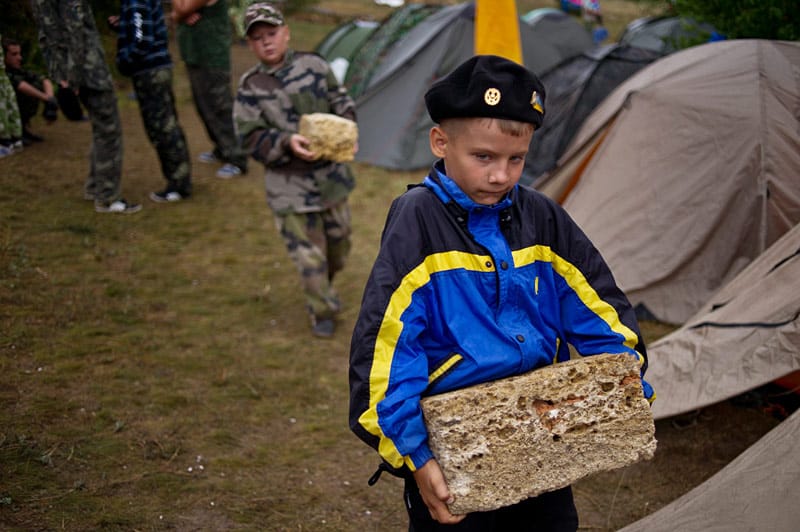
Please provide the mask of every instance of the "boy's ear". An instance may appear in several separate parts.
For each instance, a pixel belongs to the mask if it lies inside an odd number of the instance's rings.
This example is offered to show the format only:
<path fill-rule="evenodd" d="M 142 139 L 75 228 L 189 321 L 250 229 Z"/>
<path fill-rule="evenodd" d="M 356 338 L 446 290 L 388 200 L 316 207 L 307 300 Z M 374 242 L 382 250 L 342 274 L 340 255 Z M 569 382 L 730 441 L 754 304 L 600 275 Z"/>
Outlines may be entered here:
<path fill-rule="evenodd" d="M 429 133 L 430 147 L 431 151 L 436 158 L 443 158 L 446 156 L 448 140 L 447 134 L 439 125 L 432 127 Z"/>

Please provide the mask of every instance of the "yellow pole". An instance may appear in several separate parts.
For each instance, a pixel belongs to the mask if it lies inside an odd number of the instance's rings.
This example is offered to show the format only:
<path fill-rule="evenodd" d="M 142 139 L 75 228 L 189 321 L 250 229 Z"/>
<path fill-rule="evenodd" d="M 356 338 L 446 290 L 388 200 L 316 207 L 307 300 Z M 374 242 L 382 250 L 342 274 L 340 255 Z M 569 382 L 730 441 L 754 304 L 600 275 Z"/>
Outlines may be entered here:
<path fill-rule="evenodd" d="M 489 54 L 501 56 L 523 65 L 519 27 L 519 19 L 517 15 L 515 0 L 476 0 L 475 27 L 475 54 Z"/>

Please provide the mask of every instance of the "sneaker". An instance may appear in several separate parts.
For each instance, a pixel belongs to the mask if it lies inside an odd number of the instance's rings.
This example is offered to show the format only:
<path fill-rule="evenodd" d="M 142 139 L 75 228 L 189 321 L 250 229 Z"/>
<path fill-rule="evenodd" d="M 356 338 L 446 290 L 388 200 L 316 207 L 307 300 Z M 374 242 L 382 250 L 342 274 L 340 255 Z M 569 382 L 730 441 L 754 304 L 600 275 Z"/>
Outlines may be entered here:
<path fill-rule="evenodd" d="M 242 170 L 238 167 L 230 163 L 226 163 L 217 171 L 216 176 L 223 179 L 230 179 L 234 177 L 238 176 L 242 174 Z"/>
<path fill-rule="evenodd" d="M 111 213 L 132 214 L 140 211 L 142 207 L 140 204 L 131 204 L 123 199 L 119 199 L 107 204 L 95 200 L 95 211 L 101 213 Z"/>
<path fill-rule="evenodd" d="M 332 337 L 335 331 L 336 325 L 334 320 L 330 318 L 312 318 L 312 335 L 322 338 L 328 338 Z"/>
<path fill-rule="evenodd" d="M 219 162 L 219 160 L 213 152 L 203 152 L 198 155 L 198 160 L 203 163 L 211 164 Z"/>
<path fill-rule="evenodd" d="M 166 190 L 159 192 L 152 192 L 149 197 L 153 201 L 159 203 L 174 202 L 178 202 L 182 200 L 187 199 L 190 195 L 186 193 L 182 193 L 177 191 L 171 191 Z"/>
<path fill-rule="evenodd" d="M 13 148 L 4 145 L 0 145 L 0 158 L 2 158 L 13 154 L 14 152 Z"/>

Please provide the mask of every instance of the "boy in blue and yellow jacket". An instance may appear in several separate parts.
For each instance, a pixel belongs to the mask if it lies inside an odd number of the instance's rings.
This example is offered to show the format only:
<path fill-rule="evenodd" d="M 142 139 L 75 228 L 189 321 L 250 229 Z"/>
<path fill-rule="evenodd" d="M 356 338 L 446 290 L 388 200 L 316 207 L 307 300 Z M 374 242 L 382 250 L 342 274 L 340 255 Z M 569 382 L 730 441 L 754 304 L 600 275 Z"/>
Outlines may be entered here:
<path fill-rule="evenodd" d="M 430 131 L 431 151 L 439 158 L 426 178 L 393 202 L 383 231 L 380 250 L 365 290 L 360 313 L 353 334 L 350 359 L 350 426 L 357 435 L 380 452 L 384 467 L 406 478 L 405 499 L 412 530 L 470 530 L 575 530 L 579 522 L 569 486 L 495 511 L 454 517 L 445 504 L 453 502 L 440 468 L 432 454 L 419 402 L 421 397 L 515 375 L 570 358 L 569 344 L 583 356 L 607 353 L 627 353 L 639 359 L 643 375 L 647 365 L 645 349 L 631 305 L 616 284 L 599 252 L 560 206 L 538 192 L 518 185 L 531 137 L 544 118 L 545 89 L 535 75 L 516 63 L 494 56 L 474 56 L 438 82 L 424 96 L 428 111 L 436 125 Z M 652 399 L 652 389 L 642 380 L 645 396 Z"/>

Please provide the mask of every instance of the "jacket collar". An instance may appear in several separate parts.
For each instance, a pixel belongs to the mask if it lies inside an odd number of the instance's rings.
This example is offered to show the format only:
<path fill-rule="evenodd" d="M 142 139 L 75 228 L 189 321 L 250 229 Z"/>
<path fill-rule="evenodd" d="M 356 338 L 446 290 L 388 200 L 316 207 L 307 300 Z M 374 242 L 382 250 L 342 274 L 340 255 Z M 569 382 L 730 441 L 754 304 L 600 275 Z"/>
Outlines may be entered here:
<path fill-rule="evenodd" d="M 423 185 L 433 191 L 442 202 L 446 205 L 453 202 L 468 213 L 476 209 L 489 209 L 498 212 L 503 210 L 511 206 L 513 197 L 515 196 L 519 185 L 515 185 L 511 192 L 504 197 L 499 203 L 489 206 L 476 203 L 450 178 L 445 173 L 444 164 L 442 160 L 438 160 L 433 166 L 429 174 L 423 182 Z"/>

